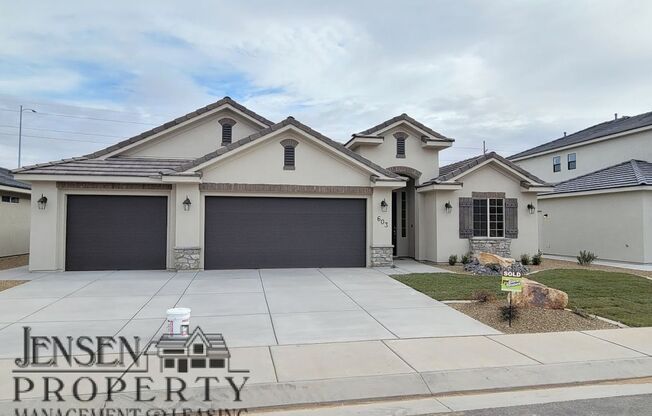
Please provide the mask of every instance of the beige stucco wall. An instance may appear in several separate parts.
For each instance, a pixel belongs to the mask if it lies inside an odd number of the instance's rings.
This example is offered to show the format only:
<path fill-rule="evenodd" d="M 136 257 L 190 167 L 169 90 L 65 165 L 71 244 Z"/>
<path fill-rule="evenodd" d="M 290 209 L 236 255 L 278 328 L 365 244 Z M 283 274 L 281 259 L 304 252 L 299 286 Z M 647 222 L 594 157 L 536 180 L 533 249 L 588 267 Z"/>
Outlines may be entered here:
<path fill-rule="evenodd" d="M 645 131 L 572 148 L 514 162 L 543 180 L 554 183 L 566 180 L 632 159 L 652 161 L 652 131 Z M 577 168 L 569 171 L 567 167 L 567 157 L 568 153 L 576 153 Z M 553 172 L 553 159 L 556 155 L 561 157 L 561 172 Z"/>
<path fill-rule="evenodd" d="M 229 110 L 224 110 L 192 123 L 185 127 L 174 130 L 159 137 L 124 152 L 120 156 L 168 158 L 178 158 L 191 159 L 200 157 L 221 147 L 222 139 L 222 127 L 218 120 L 227 117 L 237 121 L 232 130 L 232 142 L 250 135 L 262 128 Z"/>
<path fill-rule="evenodd" d="M 418 179 L 417 184 L 424 182 L 438 176 L 439 169 L 438 150 L 431 148 L 423 148 L 419 134 L 405 125 L 401 125 L 382 133 L 384 137 L 382 144 L 376 145 L 363 145 L 353 150 L 375 163 L 385 168 L 397 166 L 405 166 L 413 168 L 421 172 L 422 176 Z M 396 138 L 392 135 L 398 132 L 403 132 L 409 135 L 405 143 L 406 145 L 405 158 L 396 158 Z"/>
<path fill-rule="evenodd" d="M 3 236 L 0 239 L 0 257 L 24 254 L 29 253 L 30 213 L 30 194 L 5 191 L 1 191 L 0 195 L 20 198 L 18 203 L 12 203 L 0 202 L 0 234 Z"/>
<path fill-rule="evenodd" d="M 426 245 L 418 250 L 421 259 L 445 263 L 450 255 L 455 254 L 459 257 L 469 251 L 469 243 L 467 238 L 459 239 L 459 197 L 472 197 L 472 192 L 504 192 L 506 198 L 518 198 L 518 221 L 519 233 L 517 238 L 511 240 L 511 250 L 512 256 L 518 258 L 522 254 L 535 254 L 538 250 L 538 223 L 536 214 L 529 214 L 527 205 L 531 203 L 536 204 L 536 193 L 523 192 L 519 180 L 505 173 L 490 165 L 486 165 L 461 178 L 463 185 L 462 190 L 429 192 L 422 204 L 424 211 L 421 212 L 421 218 L 434 217 L 434 222 L 430 220 L 422 220 L 421 239 Z M 446 213 L 444 206 L 449 200 L 453 208 L 451 213 Z M 436 242 L 429 235 L 436 236 Z"/>
<path fill-rule="evenodd" d="M 652 192 L 617 192 L 593 195 L 560 197 L 552 199 L 545 198 L 539 199 L 539 208 L 542 212 L 541 250 L 548 255 L 576 256 L 580 250 L 588 250 L 594 252 L 600 259 L 641 263 L 652 261 L 649 256 L 652 227 L 652 213 L 649 209 Z"/>
<path fill-rule="evenodd" d="M 255 142 L 246 149 L 240 150 L 222 161 L 218 161 L 205 169 L 202 176 L 204 182 L 225 183 L 249 183 L 311 185 L 370 186 L 371 172 L 351 166 L 351 162 L 345 162 L 342 156 L 327 148 L 321 143 L 292 132 L 281 132 L 259 142 Z M 284 149 L 280 142 L 286 139 L 293 139 L 299 142 L 295 149 L 295 170 L 283 170 Z"/>

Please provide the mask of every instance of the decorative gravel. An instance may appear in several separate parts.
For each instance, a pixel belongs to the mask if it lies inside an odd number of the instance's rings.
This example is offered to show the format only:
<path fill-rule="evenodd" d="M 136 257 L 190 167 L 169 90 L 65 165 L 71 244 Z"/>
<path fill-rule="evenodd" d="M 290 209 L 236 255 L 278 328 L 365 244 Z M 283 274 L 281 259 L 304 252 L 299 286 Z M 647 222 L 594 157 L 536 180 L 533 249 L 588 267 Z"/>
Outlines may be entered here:
<path fill-rule="evenodd" d="M 28 280 L 0 280 L 0 291 L 2 291 L 19 285 L 28 282 Z"/>
<path fill-rule="evenodd" d="M 555 310 L 539 308 L 518 308 L 519 317 L 512 321 L 512 327 L 508 327 L 508 322 L 501 319 L 500 307 L 506 305 L 506 301 L 495 302 L 451 303 L 449 306 L 471 317 L 504 333 L 527 333 L 588 330 L 618 328 L 614 325 L 594 318 L 585 318 L 570 311 L 564 310 Z"/>

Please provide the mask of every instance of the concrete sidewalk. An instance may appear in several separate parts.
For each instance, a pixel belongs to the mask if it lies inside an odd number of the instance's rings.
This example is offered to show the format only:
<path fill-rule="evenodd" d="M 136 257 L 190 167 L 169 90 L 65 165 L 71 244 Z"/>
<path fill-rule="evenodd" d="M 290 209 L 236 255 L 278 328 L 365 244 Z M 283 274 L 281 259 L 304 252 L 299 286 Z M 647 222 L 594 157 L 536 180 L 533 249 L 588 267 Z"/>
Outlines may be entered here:
<path fill-rule="evenodd" d="M 652 328 L 630 328 L 597 331 L 386 340 L 275 346 L 231 349 L 233 360 L 237 367 L 249 369 L 251 378 L 243 392 L 242 401 L 237 406 L 253 409 L 418 396 L 426 397 L 448 393 L 558 385 L 646 377 L 652 376 Z M 14 405 L 9 399 L 13 391 L 11 377 L 5 377 L 14 363 L 3 359 L 6 364 L 2 370 L 0 390 L 5 401 L 0 403 L 0 414 L 5 414 Z M 232 390 L 221 387 L 212 390 L 213 399 L 210 406 L 227 408 L 234 406 Z M 202 399 L 204 391 L 196 388 L 187 390 L 185 407 L 200 408 L 207 405 Z M 138 403 L 140 407 L 172 409 L 175 403 L 166 402 L 163 393 L 156 390 L 154 402 Z M 119 403 L 133 405 L 135 394 L 126 392 L 119 395 Z M 42 392 L 34 391 L 31 399 L 25 401 L 37 406 Z M 96 402 L 101 405 L 103 399 L 98 395 Z"/>

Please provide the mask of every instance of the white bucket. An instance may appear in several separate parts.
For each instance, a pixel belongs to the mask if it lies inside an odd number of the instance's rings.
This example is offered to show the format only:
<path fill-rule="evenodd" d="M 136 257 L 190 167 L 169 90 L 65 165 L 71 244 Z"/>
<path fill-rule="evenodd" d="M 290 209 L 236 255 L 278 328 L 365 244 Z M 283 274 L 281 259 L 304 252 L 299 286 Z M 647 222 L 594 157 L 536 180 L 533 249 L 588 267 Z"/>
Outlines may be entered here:
<path fill-rule="evenodd" d="M 167 310 L 167 333 L 171 335 L 188 335 L 189 331 L 189 324 L 191 309 L 187 308 L 173 308 Z"/>

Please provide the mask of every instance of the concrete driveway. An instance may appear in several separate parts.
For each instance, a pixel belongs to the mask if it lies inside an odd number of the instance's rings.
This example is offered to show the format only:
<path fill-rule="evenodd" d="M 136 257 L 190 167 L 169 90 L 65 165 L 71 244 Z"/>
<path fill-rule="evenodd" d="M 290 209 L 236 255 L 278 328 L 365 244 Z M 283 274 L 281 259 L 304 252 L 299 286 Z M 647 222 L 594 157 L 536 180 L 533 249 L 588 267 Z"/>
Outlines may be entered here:
<path fill-rule="evenodd" d="M 53 335 L 111 335 L 140 336 L 147 341 L 161 331 L 166 309 L 176 306 L 192 308 L 191 326 L 200 325 L 206 332 L 222 332 L 230 347 L 245 347 L 415 338 L 498 334 L 493 329 L 392 279 L 385 272 L 396 273 L 397 269 L 383 270 L 356 268 L 336 269 L 279 269 L 210 271 L 178 273 L 158 271 L 28 273 L 23 269 L 0 272 L 0 279 L 34 279 L 27 283 L 0 293 L 0 358 L 15 357 L 20 351 L 22 326 L 31 326 L 34 333 Z M 417 268 L 421 271 L 438 271 L 438 269 L 412 262 L 403 262 L 404 269 Z"/>

